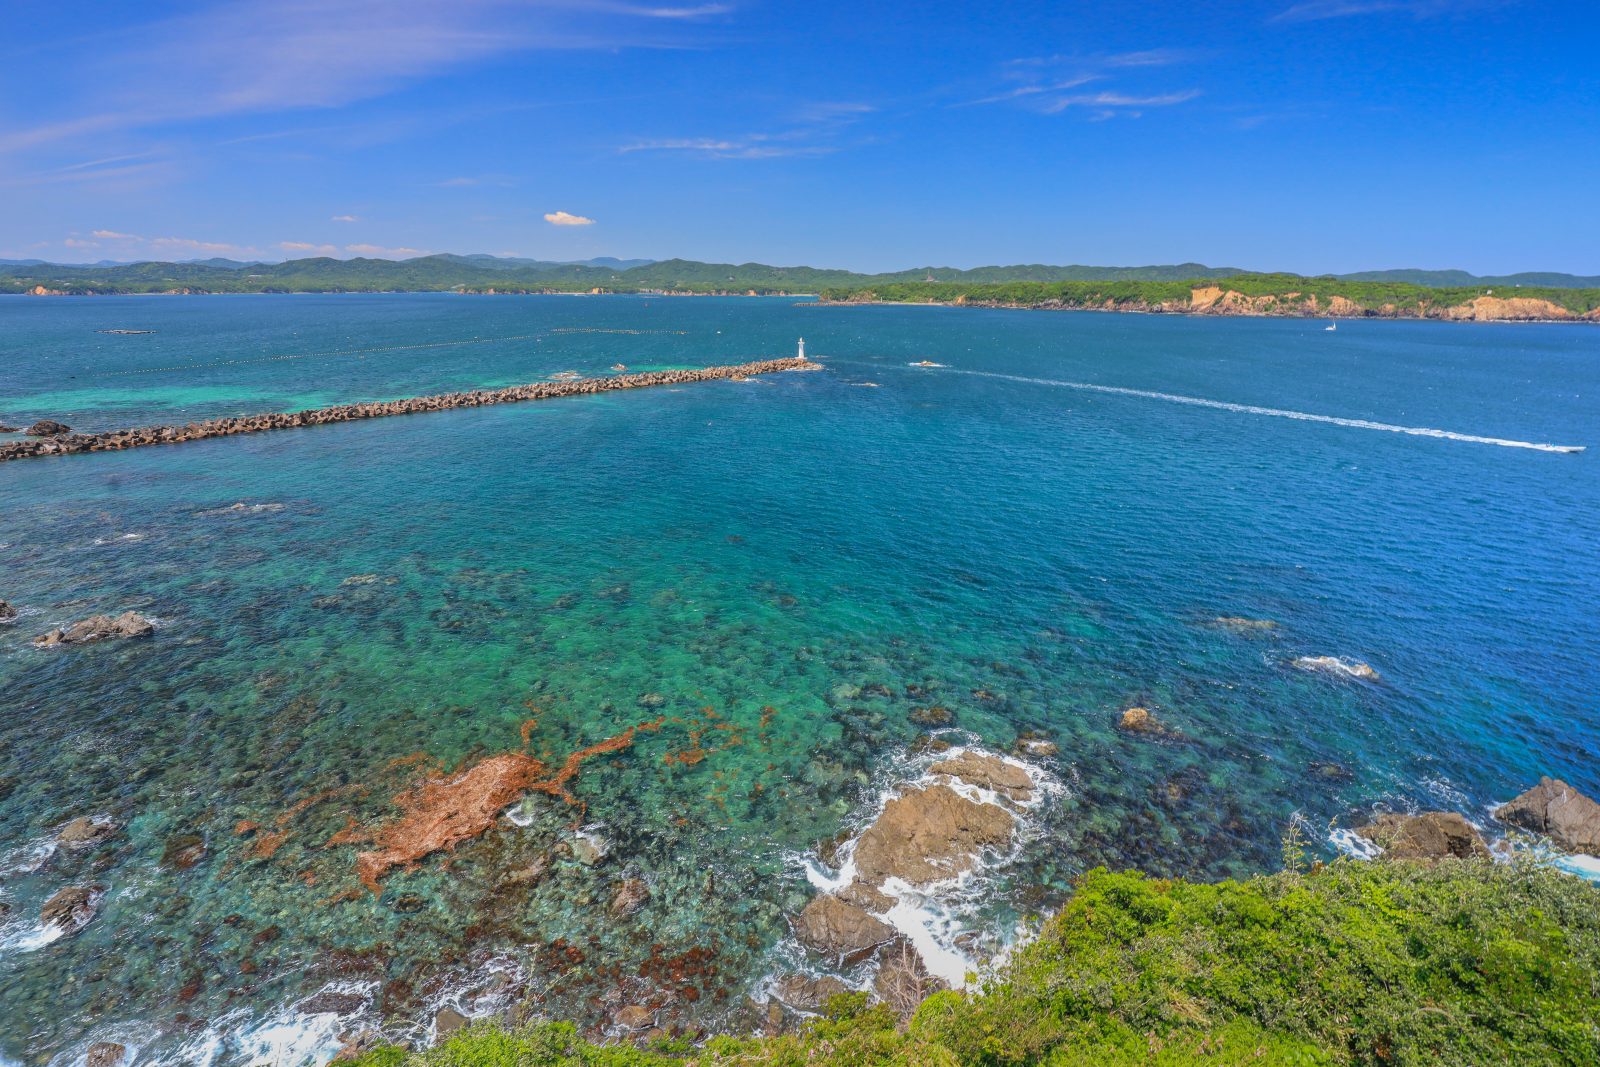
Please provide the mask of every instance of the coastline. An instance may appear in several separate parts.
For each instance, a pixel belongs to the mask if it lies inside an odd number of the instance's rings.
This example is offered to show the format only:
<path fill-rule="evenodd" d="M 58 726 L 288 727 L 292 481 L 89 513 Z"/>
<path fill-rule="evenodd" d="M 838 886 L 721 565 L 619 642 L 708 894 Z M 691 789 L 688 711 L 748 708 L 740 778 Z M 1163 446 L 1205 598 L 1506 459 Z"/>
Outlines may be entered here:
<path fill-rule="evenodd" d="M 1079 312 L 1211 318 L 1261 318 L 1354 321 L 1370 320 L 1463 323 L 1600 325 L 1600 310 L 1581 315 L 1502 315 L 1473 313 L 1450 314 L 1463 306 L 1418 308 L 1406 307 L 1372 309 L 1359 307 L 1317 311 L 1291 305 L 1277 305 L 1270 308 L 1153 305 L 1142 303 L 1075 304 L 1055 301 L 1025 303 L 965 300 L 944 301 L 936 300 L 820 299 L 796 302 L 795 307 L 831 309 L 879 307 L 928 307 L 997 310 Z"/>

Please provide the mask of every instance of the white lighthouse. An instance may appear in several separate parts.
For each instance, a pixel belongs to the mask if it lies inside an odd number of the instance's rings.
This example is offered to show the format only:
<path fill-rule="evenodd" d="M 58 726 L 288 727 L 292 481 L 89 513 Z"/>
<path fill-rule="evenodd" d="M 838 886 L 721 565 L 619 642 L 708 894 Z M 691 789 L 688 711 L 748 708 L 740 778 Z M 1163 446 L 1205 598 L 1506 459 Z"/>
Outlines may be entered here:
<path fill-rule="evenodd" d="M 798 340 L 798 345 L 797 360 L 806 361 L 805 344 L 803 337 Z"/>

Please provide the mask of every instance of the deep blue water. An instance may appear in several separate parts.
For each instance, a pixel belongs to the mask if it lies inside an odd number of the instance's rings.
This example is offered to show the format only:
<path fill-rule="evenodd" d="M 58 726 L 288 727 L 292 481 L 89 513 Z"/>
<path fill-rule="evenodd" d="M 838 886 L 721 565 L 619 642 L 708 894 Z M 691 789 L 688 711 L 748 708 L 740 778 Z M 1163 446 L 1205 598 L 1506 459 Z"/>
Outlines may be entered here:
<path fill-rule="evenodd" d="M 530 381 L 556 372 L 699 365 L 790 354 L 800 334 L 825 372 L 472 410 L 0 466 L 0 592 L 23 616 L 0 630 L 0 924 L 0 1061 L 64 1064 L 107 1035 L 178 1062 L 291 1046 L 300 999 L 332 982 L 361 993 L 348 1015 L 403 1031 L 465 988 L 591 1023 L 611 1009 L 619 980 L 591 972 L 710 945 L 718 973 L 671 1007 L 683 1025 L 740 1026 L 743 996 L 785 957 L 786 919 L 808 896 L 794 857 L 860 819 L 920 733 L 908 711 L 939 702 L 981 743 L 1004 750 L 1026 729 L 1059 742 L 1061 784 L 1023 857 L 1000 870 L 974 919 L 997 928 L 1060 899 L 1074 873 L 1101 863 L 1209 878 L 1272 869 L 1289 819 L 1348 824 L 1377 805 L 1451 807 L 1476 819 L 1545 772 L 1600 792 L 1600 476 L 1600 332 L 1581 326 L 1314 322 L 920 308 L 814 308 L 776 299 L 391 296 L 0 299 L 0 423 L 49 417 L 91 429 Z M 661 713 L 675 720 L 626 751 L 585 766 L 574 787 L 612 854 L 595 867 L 560 858 L 537 884 L 507 876 L 573 836 L 559 802 L 386 880 L 382 898 L 354 893 L 353 849 L 321 846 L 347 819 L 378 820 L 418 768 L 393 761 L 419 751 L 450 766 L 519 747 L 519 724 L 537 715 L 531 743 L 557 757 Z M 1050 382 L 1091 383 L 1522 441 L 1591 446 L 1574 455 L 1412 436 L 1084 391 Z M 161 621 L 153 640 L 66 650 L 32 649 L 29 638 L 90 613 L 130 608 Z M 106 889 L 99 918 L 81 933 L 39 945 L 38 908 L 57 888 L 92 882 Z M 294 832 L 271 858 L 253 858 L 236 822 L 266 821 L 324 790 L 354 787 L 286 822 Z M 83 813 L 110 816 L 122 829 L 104 849 L 49 852 L 55 827 Z M 1368 684 L 1291 667 L 1302 654 L 1369 662 L 1383 678 Z M 1129 738 L 1114 723 L 1129 705 L 1151 707 L 1182 740 Z M 607 916 L 611 889 L 627 875 L 650 882 L 653 901 L 630 919 Z M 692 765 L 665 760 L 720 724 L 732 742 Z M 204 860 L 179 871 L 162 854 L 189 835 L 204 839 Z M 584 945 L 585 962 L 557 978 L 551 944 Z M 1276 628 L 1241 632 L 1214 624 L 1220 615 L 1273 621 Z"/>

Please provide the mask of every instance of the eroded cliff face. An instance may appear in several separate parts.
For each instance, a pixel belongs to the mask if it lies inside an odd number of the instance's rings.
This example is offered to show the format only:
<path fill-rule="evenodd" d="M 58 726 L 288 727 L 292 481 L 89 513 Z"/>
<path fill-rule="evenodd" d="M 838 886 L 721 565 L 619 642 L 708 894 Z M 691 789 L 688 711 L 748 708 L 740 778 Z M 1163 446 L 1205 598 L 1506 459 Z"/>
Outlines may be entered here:
<path fill-rule="evenodd" d="M 1338 294 L 1323 298 L 1299 291 L 1254 295 L 1216 285 L 1192 286 L 1189 296 L 1154 302 L 1138 297 L 1049 298 L 1035 302 L 1019 303 L 962 294 L 949 301 L 928 300 L 929 304 L 946 302 L 954 306 L 1051 310 L 1085 310 L 1254 317 L 1363 318 L 1419 319 L 1470 322 L 1600 322 L 1600 307 L 1581 315 L 1546 299 L 1527 297 L 1501 297 L 1485 294 L 1463 304 L 1444 304 L 1425 299 L 1412 303 L 1392 303 L 1369 306 Z M 822 304 L 871 304 L 885 302 L 872 290 L 862 290 L 837 299 L 824 300 Z"/>

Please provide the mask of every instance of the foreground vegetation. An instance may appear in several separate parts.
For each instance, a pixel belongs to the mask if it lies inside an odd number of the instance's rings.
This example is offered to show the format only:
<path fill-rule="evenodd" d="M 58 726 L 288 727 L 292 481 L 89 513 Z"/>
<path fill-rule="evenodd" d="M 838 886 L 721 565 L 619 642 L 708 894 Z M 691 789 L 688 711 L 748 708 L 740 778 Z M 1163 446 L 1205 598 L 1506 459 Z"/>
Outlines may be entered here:
<path fill-rule="evenodd" d="M 1001 972 L 970 993 L 936 992 L 905 1021 L 858 993 L 833 998 L 823 1015 L 780 1037 L 716 1037 L 699 1048 L 592 1044 L 565 1023 L 544 1023 L 513 1030 L 476 1024 L 425 1053 L 382 1047 L 357 1062 L 373 1067 L 654 1067 L 662 1065 L 984 1065 L 1087 1065 L 1388 1064 L 1595 1064 L 1600 1056 L 1600 890 L 1578 879 L 1533 865 L 1448 860 L 1435 865 L 1341 861 L 1306 874 L 1295 870 L 1245 881 L 1199 884 L 1097 870 L 1083 877 L 1072 900 Z"/>

